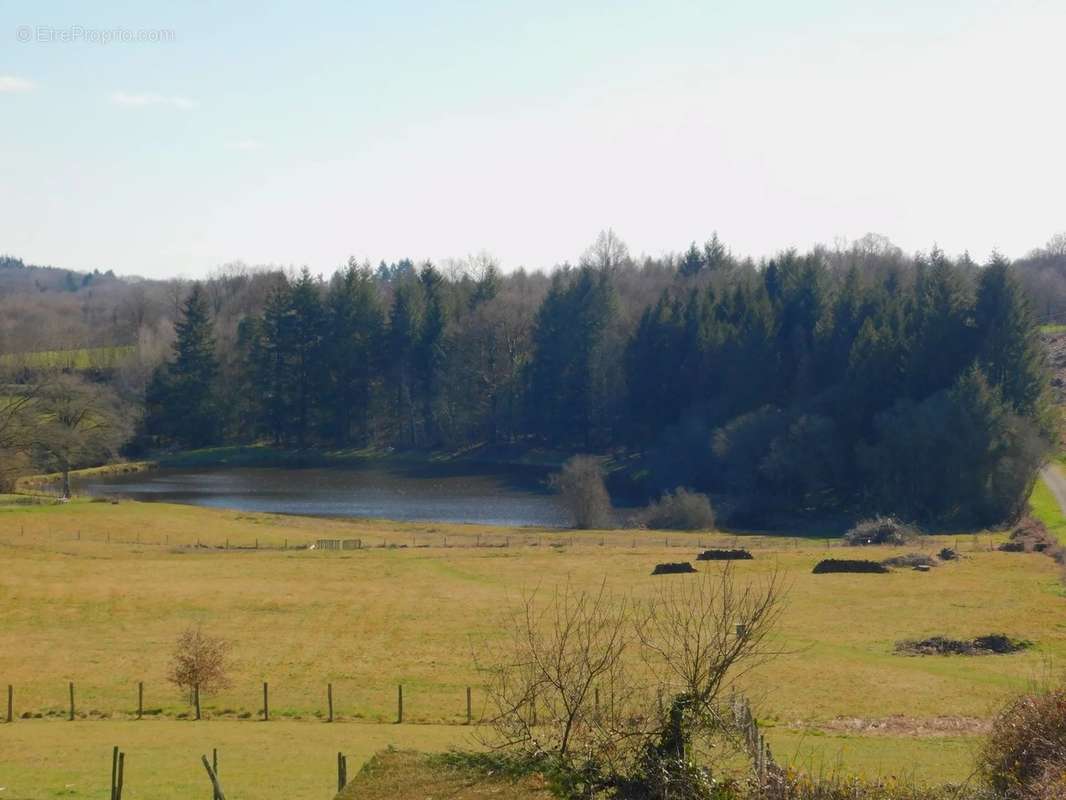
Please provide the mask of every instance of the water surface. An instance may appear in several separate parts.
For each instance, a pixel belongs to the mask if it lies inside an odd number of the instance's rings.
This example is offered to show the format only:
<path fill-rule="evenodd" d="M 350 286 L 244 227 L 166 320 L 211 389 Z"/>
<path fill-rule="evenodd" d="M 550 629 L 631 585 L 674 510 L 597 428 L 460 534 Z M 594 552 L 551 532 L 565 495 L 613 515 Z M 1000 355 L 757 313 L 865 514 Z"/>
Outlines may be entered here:
<path fill-rule="evenodd" d="M 374 462 L 354 467 L 334 468 L 231 468 L 161 469 L 149 472 L 89 478 L 74 482 L 77 492 L 98 496 L 120 496 L 142 501 L 170 502 L 236 510 L 323 516 L 380 518 L 405 521 L 432 521 L 508 525 L 565 526 L 566 516 L 557 498 L 544 488 L 545 471 L 535 468 L 465 464 L 399 464 Z"/>

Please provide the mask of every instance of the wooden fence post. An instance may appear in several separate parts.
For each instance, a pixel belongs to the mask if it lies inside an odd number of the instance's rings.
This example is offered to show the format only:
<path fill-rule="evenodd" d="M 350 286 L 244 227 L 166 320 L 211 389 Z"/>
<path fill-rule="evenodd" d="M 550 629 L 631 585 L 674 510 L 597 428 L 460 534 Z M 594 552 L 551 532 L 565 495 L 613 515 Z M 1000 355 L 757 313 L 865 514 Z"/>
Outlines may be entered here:
<path fill-rule="evenodd" d="M 115 788 L 115 800 L 121 800 L 124 782 L 124 763 L 125 753 L 120 751 L 118 754 L 118 761 L 117 780 Z"/>
<path fill-rule="evenodd" d="M 327 686 L 328 714 L 328 722 L 334 722 L 333 697 L 333 692 L 332 685 L 330 682 Z"/>
<path fill-rule="evenodd" d="M 74 722 L 75 714 L 75 695 L 74 684 L 71 680 L 69 684 L 69 720 Z"/>
<path fill-rule="evenodd" d="M 219 773 L 218 758 L 217 748 L 212 748 L 212 769 L 217 779 Z M 213 785 L 213 800 L 219 800 L 219 796 Z"/>
<path fill-rule="evenodd" d="M 219 800 L 225 800 L 224 793 L 217 775 L 212 768 L 206 756 L 207 755 L 202 755 L 202 763 L 211 781 L 215 797 Z"/>
<path fill-rule="evenodd" d="M 337 758 L 337 763 L 338 777 L 337 782 L 338 788 L 338 792 L 344 789 L 347 783 L 347 767 L 346 756 L 338 751 Z"/>
<path fill-rule="evenodd" d="M 199 691 L 199 687 L 197 683 L 194 687 L 195 720 L 201 720 L 201 709 Z"/>
<path fill-rule="evenodd" d="M 118 746 L 114 746 L 113 751 L 111 775 L 111 800 L 115 800 L 117 778 L 119 750 Z"/>
<path fill-rule="evenodd" d="M 466 707 L 467 723 L 468 725 L 472 723 L 472 694 L 471 687 L 466 687 Z"/>
<path fill-rule="evenodd" d="M 144 686 L 143 682 L 138 682 L 138 711 L 137 718 L 140 719 L 143 717 L 143 700 Z"/>
<path fill-rule="evenodd" d="M 403 723 L 403 689 L 402 685 L 398 685 L 397 704 L 397 724 Z"/>
<path fill-rule="evenodd" d="M 263 721 L 269 721 L 269 710 L 268 687 L 268 683 L 264 681 L 263 686 Z"/>

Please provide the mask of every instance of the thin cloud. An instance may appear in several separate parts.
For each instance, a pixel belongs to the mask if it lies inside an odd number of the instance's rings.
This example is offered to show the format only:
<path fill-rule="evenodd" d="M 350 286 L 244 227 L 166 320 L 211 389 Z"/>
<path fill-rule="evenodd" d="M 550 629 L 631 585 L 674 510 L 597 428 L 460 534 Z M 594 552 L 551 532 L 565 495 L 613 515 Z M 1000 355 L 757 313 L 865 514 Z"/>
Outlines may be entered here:
<path fill-rule="evenodd" d="M 12 93 L 27 92 L 36 88 L 36 84 L 28 79 L 9 75 L 0 75 L 0 93 Z"/>
<path fill-rule="evenodd" d="M 168 96 L 155 93 L 138 93 L 116 92 L 111 95 L 111 102 L 117 106 L 132 107 L 164 106 L 186 111 L 194 107 L 195 103 L 188 98 L 177 96 Z"/>
<path fill-rule="evenodd" d="M 246 139 L 230 142 L 226 145 L 229 149 L 241 151 L 252 151 L 261 149 L 263 145 L 261 141 L 254 139 Z"/>

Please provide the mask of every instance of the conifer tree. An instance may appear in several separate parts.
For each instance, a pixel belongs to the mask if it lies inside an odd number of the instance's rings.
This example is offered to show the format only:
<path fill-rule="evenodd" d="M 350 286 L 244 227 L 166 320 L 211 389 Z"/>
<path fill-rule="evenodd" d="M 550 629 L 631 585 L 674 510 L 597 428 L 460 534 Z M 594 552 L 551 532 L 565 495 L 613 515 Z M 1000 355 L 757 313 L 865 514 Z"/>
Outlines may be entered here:
<path fill-rule="evenodd" d="M 216 382 L 218 368 L 213 331 L 206 295 L 201 285 L 196 282 L 182 305 L 180 318 L 175 326 L 176 336 L 172 358 L 157 370 L 148 389 L 148 431 L 186 448 L 201 447 L 216 442 L 220 434 L 221 418 Z"/>

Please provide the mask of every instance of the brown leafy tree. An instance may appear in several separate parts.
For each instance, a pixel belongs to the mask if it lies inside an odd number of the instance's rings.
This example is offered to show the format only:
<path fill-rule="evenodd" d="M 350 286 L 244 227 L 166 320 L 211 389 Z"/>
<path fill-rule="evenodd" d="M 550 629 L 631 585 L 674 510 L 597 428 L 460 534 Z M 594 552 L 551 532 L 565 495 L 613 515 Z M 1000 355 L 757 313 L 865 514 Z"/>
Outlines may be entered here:
<path fill-rule="evenodd" d="M 198 627 L 189 627 L 181 633 L 176 642 L 168 675 L 169 680 L 191 696 L 198 689 L 200 693 L 207 694 L 216 692 L 228 687 L 230 683 L 227 672 L 227 658 L 229 642 L 205 633 Z"/>

